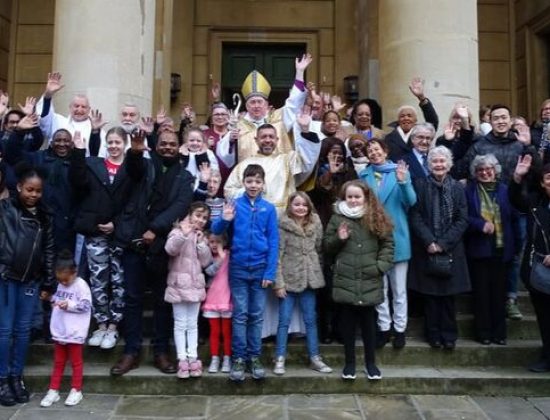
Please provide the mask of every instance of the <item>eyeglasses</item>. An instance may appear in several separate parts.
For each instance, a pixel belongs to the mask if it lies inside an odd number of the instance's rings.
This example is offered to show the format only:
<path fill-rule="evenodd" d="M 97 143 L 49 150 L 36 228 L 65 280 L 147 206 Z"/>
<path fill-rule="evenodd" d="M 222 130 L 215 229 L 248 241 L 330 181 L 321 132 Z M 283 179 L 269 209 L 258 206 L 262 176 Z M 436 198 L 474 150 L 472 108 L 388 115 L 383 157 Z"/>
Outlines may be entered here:
<path fill-rule="evenodd" d="M 229 115 L 226 113 L 216 113 L 211 115 L 214 117 L 225 117 Z"/>
<path fill-rule="evenodd" d="M 476 172 L 481 173 L 492 173 L 490 172 L 494 171 L 494 167 L 478 167 L 477 169 L 476 167 Z"/>

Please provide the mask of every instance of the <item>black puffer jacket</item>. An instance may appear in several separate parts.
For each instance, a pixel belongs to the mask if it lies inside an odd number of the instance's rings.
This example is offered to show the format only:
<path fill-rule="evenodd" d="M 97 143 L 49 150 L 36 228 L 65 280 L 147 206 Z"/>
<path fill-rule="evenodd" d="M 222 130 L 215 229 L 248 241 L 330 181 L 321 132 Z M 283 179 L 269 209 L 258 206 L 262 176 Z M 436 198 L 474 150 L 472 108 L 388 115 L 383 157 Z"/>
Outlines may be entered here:
<path fill-rule="evenodd" d="M 0 201 L 0 273 L 3 279 L 23 282 L 38 281 L 41 285 L 42 290 L 52 291 L 55 282 L 54 269 L 55 251 L 53 229 L 53 215 L 42 205 L 38 206 L 36 215 L 24 208 L 16 197 Z"/>

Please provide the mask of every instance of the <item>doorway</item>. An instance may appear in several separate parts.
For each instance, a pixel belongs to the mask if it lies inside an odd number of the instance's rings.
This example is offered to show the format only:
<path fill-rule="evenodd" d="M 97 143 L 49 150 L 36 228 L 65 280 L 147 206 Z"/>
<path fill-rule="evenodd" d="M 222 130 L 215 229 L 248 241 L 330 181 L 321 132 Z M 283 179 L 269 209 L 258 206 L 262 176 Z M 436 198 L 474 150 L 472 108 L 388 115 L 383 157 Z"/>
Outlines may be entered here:
<path fill-rule="evenodd" d="M 229 108 L 233 108 L 232 97 L 234 93 L 241 93 L 242 84 L 247 76 L 252 70 L 256 70 L 263 74 L 271 85 L 271 91 L 269 99 L 270 104 L 276 108 L 283 106 L 294 80 L 295 72 L 295 58 L 300 57 L 306 52 L 306 43 L 290 43 L 286 44 L 276 43 L 224 43 L 222 47 L 222 86 L 221 99 Z"/>

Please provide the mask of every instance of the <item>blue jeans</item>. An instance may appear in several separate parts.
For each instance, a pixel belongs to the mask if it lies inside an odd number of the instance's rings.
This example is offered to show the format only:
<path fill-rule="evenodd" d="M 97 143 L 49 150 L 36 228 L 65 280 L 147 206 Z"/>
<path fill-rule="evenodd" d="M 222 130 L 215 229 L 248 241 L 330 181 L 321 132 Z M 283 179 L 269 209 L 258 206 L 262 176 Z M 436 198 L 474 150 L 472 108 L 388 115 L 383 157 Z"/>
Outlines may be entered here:
<path fill-rule="evenodd" d="M 35 282 L 27 283 L 23 283 L 15 281 L 6 281 L 0 279 L 0 378 L 5 378 L 11 375 L 18 376 L 22 375 L 29 343 L 33 315 L 39 298 L 38 284 Z"/>
<path fill-rule="evenodd" d="M 518 219 L 518 226 L 520 238 L 521 250 L 514 256 L 511 264 L 507 274 L 507 297 L 512 299 L 516 299 L 517 297 L 519 278 L 520 274 L 521 258 L 523 254 L 523 247 L 524 249 L 527 233 L 527 218 L 525 214 L 521 214 Z"/>
<path fill-rule="evenodd" d="M 233 304 L 232 333 L 232 351 L 234 360 L 240 358 L 248 361 L 251 357 L 259 357 L 261 353 L 261 336 L 263 320 L 263 315 L 266 299 L 266 289 L 262 288 L 261 284 L 265 268 L 264 266 L 250 267 L 233 267 L 230 267 L 230 286 Z"/>
<path fill-rule="evenodd" d="M 287 351 L 288 331 L 294 306 L 298 300 L 306 329 L 306 341 L 308 352 L 310 358 L 319 355 L 318 337 L 317 328 L 316 301 L 316 292 L 311 289 L 307 289 L 299 293 L 287 292 L 286 298 L 279 300 L 279 320 L 277 332 L 276 347 L 276 356 L 286 356 Z"/>

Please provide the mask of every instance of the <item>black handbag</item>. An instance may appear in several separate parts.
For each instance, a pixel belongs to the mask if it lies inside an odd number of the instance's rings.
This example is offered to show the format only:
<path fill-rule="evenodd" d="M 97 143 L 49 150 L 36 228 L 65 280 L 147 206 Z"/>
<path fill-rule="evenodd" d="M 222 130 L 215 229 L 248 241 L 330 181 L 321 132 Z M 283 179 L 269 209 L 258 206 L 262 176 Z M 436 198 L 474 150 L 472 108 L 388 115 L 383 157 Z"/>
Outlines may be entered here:
<path fill-rule="evenodd" d="M 452 266 L 453 258 L 451 253 L 442 253 L 428 254 L 428 258 L 426 262 L 425 270 L 425 274 L 435 277 L 444 278 L 448 278 L 452 276 Z"/>
<path fill-rule="evenodd" d="M 550 296 L 550 267 L 544 265 L 543 262 L 545 255 L 539 253 L 534 250 L 534 242 L 531 251 L 531 268 L 529 280 L 532 288 L 542 293 L 549 294 Z M 534 219 L 533 230 L 533 242 L 535 241 L 536 226 L 539 225 L 546 249 L 546 255 L 550 255 L 550 249 L 546 235 L 535 213 L 535 209 L 533 209 L 532 214 Z"/>

